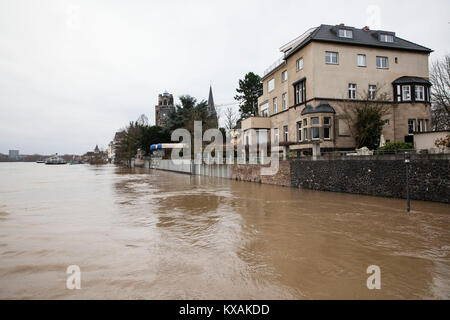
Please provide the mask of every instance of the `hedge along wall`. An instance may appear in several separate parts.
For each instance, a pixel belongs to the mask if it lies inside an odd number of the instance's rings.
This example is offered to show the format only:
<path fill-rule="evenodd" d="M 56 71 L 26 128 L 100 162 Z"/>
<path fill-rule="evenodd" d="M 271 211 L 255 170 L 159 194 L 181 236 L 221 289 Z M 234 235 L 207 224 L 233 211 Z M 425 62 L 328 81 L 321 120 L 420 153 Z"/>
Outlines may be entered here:
<path fill-rule="evenodd" d="M 404 156 L 372 156 L 368 157 L 330 159 L 328 160 L 322 159 L 317 161 L 296 159 L 291 161 L 291 185 L 298 188 L 325 191 L 358 194 L 385 197 L 406 198 L 406 172 Z M 410 199 L 450 203 L 450 155 L 412 155 L 409 167 Z"/>

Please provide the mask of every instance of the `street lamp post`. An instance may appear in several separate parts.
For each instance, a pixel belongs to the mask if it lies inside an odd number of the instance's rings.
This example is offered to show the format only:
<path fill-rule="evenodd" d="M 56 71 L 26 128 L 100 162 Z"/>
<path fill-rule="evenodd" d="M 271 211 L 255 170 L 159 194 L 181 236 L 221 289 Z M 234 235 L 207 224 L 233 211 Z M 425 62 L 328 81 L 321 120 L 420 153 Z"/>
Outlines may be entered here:
<path fill-rule="evenodd" d="M 407 207 L 407 212 L 410 213 L 411 209 L 410 203 L 409 184 L 409 170 L 410 158 L 410 154 L 407 152 L 405 152 L 405 158 L 406 176 L 406 189 Z"/>

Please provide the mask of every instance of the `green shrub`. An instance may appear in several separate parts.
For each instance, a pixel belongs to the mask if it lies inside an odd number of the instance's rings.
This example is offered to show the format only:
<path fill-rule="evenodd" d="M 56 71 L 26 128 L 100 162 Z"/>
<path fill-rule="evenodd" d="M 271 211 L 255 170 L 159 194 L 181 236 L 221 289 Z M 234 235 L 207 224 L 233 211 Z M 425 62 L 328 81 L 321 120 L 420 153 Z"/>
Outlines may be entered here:
<path fill-rule="evenodd" d="M 377 149 L 380 151 L 389 151 L 408 150 L 413 150 L 414 148 L 413 144 L 412 143 L 398 142 L 388 142 L 390 143 L 385 143 L 387 144 L 383 147 Z"/>

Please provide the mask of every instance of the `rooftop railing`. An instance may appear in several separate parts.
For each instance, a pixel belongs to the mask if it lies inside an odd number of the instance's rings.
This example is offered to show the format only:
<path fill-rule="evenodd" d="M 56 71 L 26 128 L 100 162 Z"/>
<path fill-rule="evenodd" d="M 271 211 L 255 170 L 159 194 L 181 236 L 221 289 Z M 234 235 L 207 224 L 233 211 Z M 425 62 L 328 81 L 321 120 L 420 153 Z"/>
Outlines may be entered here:
<path fill-rule="evenodd" d="M 282 57 L 273 63 L 264 71 L 263 76 L 264 77 L 271 73 L 271 72 L 277 68 L 285 62 L 284 57 Z"/>

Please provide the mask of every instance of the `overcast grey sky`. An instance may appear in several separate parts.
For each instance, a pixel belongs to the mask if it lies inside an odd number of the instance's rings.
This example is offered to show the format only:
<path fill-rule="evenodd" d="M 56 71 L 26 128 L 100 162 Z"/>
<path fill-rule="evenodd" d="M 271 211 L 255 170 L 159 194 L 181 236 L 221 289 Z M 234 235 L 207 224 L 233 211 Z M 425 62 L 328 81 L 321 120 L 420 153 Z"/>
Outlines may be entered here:
<path fill-rule="evenodd" d="M 190 94 L 199 99 L 207 99 L 209 86 L 212 82 L 216 104 L 232 103 L 238 81 L 248 70 L 260 73 L 280 56 L 278 48 L 310 28 L 322 24 L 340 24 L 361 27 L 368 24 L 373 28 L 395 31 L 398 36 L 433 49 L 432 60 L 450 52 L 450 0 L 344 1 L 255 0 L 199 1 L 142 1 L 130 0 L 126 1 L 0 0 L 0 153 L 7 153 L 9 149 L 19 149 L 22 154 L 41 153 L 83 153 L 98 146 L 105 148 L 117 130 L 144 112 L 154 124 L 154 108 L 158 94 L 166 90 L 177 96 Z"/>

